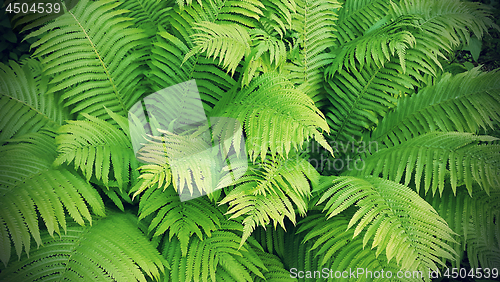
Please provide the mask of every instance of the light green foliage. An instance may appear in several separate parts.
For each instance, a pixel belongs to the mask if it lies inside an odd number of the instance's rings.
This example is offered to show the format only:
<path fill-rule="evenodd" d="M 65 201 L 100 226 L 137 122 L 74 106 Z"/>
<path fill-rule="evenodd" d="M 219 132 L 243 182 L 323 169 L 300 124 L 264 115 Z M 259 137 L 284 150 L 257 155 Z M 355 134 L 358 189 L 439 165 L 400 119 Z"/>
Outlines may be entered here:
<path fill-rule="evenodd" d="M 409 188 L 400 184 L 379 178 L 370 176 L 365 178 L 345 177 L 334 178 L 331 188 L 325 191 L 317 204 L 325 203 L 323 210 L 327 213 L 327 218 L 333 217 L 355 204 L 360 207 L 352 217 L 347 227 L 348 229 L 357 223 L 353 236 L 354 237 L 365 231 L 363 238 L 363 247 L 372 239 L 371 249 L 377 247 L 376 254 L 379 255 L 384 249 L 389 262 L 393 257 L 400 266 L 405 269 L 418 270 L 437 269 L 435 257 L 441 257 L 453 259 L 453 249 L 444 242 L 454 240 L 451 236 L 453 233 L 446 223 L 429 204 Z"/>
<path fill-rule="evenodd" d="M 249 55 L 250 51 L 250 37 L 247 30 L 237 25 L 224 24 L 218 25 L 211 22 L 202 22 L 197 24 L 194 28 L 198 33 L 194 34 L 194 38 L 193 42 L 196 46 L 187 54 L 183 61 L 184 62 L 190 57 L 198 53 L 206 53 L 208 58 L 209 57 L 219 58 L 219 64 L 233 74 L 242 58 Z M 224 60 L 222 64 L 222 59 Z"/>
<path fill-rule="evenodd" d="M 321 95 L 323 86 L 323 68 L 332 61 L 334 55 L 324 51 L 333 43 L 336 15 L 334 11 L 340 7 L 339 3 L 335 1 L 297 1 L 297 7 L 298 11 L 294 15 L 292 27 L 294 40 L 290 57 L 292 64 L 288 64 L 287 68 L 290 72 L 289 79 L 300 89 L 302 89 L 319 107 L 321 104 L 321 99 L 325 98 Z"/>
<path fill-rule="evenodd" d="M 235 182 L 236 186 L 221 202 L 221 204 L 229 203 L 229 207 L 228 214 L 232 214 L 230 218 L 237 218 L 244 215 L 243 224 L 243 235 L 241 245 L 257 226 L 266 226 L 272 222 L 275 228 L 278 223 L 284 228 L 284 221 L 285 217 L 294 223 L 296 222 L 296 216 L 293 204 L 301 215 L 305 215 L 307 208 L 307 201 L 310 194 L 309 180 L 316 184 L 318 180 L 318 175 L 314 168 L 301 156 L 297 155 L 286 160 L 266 160 L 257 167 L 251 167 L 246 175 Z"/>
<path fill-rule="evenodd" d="M 348 227 L 350 222 L 348 217 L 342 214 L 331 219 L 326 219 L 322 214 L 314 214 L 299 223 L 299 227 L 297 231 L 299 235 L 292 239 L 296 243 L 296 247 L 286 245 L 289 264 L 293 263 L 293 267 L 308 269 L 319 269 L 323 266 L 333 270 L 340 269 L 356 269 L 358 268 L 367 269 L 374 272 L 383 270 L 387 273 L 389 271 L 396 273 L 403 269 L 397 264 L 395 259 L 388 261 L 384 255 L 387 254 L 383 249 L 376 253 L 366 246 L 364 241 L 361 236 L 354 235 L 355 231 Z M 417 277 L 399 279 L 395 276 L 390 279 L 386 278 L 377 281 L 423 281 Z M 340 279 L 344 281 L 366 281 L 366 274 L 354 279 Z M 299 243 L 305 245 L 311 252 L 307 254 L 299 247 Z M 299 254 L 304 257 L 303 260 L 308 262 L 305 264 L 300 260 L 292 258 Z M 425 268 L 422 273 L 428 276 Z M 320 281 L 329 281 L 326 279 L 317 279 Z"/>
<path fill-rule="evenodd" d="M 307 278 L 291 278 L 290 268 L 306 271 L 361 269 L 392 271 L 393 277 L 374 281 L 410 281 L 395 275 L 399 270 L 423 272 L 415 281 L 430 281 L 427 271 L 446 267 L 485 268 L 499 267 L 499 232 L 500 142 L 497 138 L 500 122 L 500 71 L 482 72 L 480 67 L 448 74 L 450 54 L 482 39 L 493 25 L 491 12 L 485 5 L 457 0 L 195 0 L 80 0 L 74 8 L 47 24 L 25 22 L 33 40 L 31 59 L 0 65 L 0 264 L 0 281 L 86 280 L 94 281 L 313 281 Z M 170 128 L 158 128 L 157 117 L 147 116 L 153 128 L 150 136 L 140 126 L 128 128 L 128 110 L 152 93 L 191 80 L 197 84 L 203 108 L 211 126 L 175 135 Z M 248 162 L 217 164 L 228 171 L 249 167 L 239 180 L 215 171 L 212 163 L 193 160 L 177 164 L 169 161 L 185 152 L 198 153 L 217 143 L 238 155 L 246 149 Z M 188 117 L 191 109 L 177 98 L 151 100 L 162 115 L 177 111 Z M 355 167 L 346 165 L 329 172 L 322 167 L 327 163 L 349 158 L 362 161 Z M 211 193 L 183 202 L 178 193 Z M 362 144 L 378 144 L 377 150 L 359 150 Z M 364 275 L 354 279 L 346 278 L 341 281 L 373 281 Z M 195 139 L 201 132 L 210 132 L 204 140 Z M 212 123 L 218 117 L 232 122 Z"/>
<path fill-rule="evenodd" d="M 493 191 L 488 195 L 474 184 L 473 189 L 474 197 L 470 197 L 469 193 L 464 189 L 458 190 L 455 195 L 450 189 L 445 190 L 441 197 L 433 196 L 429 193 L 425 198 L 449 224 L 450 226 L 457 234 L 454 238 L 459 242 L 451 244 L 462 259 L 466 250 L 471 267 L 476 268 L 480 266 L 487 268 L 491 268 L 498 267 L 500 255 L 499 234 L 498 225 L 493 222 L 499 215 L 499 211 L 500 195 L 499 191 Z M 454 266 L 459 264 L 455 261 L 450 261 Z"/>
<path fill-rule="evenodd" d="M 301 91 L 293 87 L 290 81 L 275 72 L 263 75 L 256 79 L 246 88 L 238 92 L 233 99 L 222 105 L 219 111 L 214 110 L 214 115 L 232 117 L 237 119 L 242 123 L 247 139 L 247 150 L 250 157 L 254 162 L 258 156 L 265 160 L 267 152 L 287 156 L 291 149 L 297 149 L 302 147 L 305 140 L 313 138 L 331 152 L 331 149 L 321 133 L 317 128 L 328 131 L 327 125 L 322 114 L 316 107 L 311 99 Z M 278 130 L 283 128 L 287 130 Z"/>

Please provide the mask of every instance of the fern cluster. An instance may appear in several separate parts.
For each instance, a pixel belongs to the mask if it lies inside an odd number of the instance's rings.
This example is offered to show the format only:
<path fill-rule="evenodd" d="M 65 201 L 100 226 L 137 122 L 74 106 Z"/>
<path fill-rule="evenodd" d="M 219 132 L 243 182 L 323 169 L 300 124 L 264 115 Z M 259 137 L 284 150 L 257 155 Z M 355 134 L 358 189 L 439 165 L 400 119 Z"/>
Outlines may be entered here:
<path fill-rule="evenodd" d="M 475 38 L 481 39 L 491 27 L 497 29 L 488 6 L 459 0 L 196 0 L 80 0 L 75 7 L 65 7 L 63 15 L 43 24 L 32 17 L 15 17 L 25 38 L 34 40 L 30 59 L 0 65 L 0 243 L 0 281 L 88 280 L 95 281 L 309 281 L 305 276 L 294 277 L 292 270 L 308 271 L 362 269 L 373 271 L 416 271 L 424 274 L 413 281 L 430 281 L 429 271 L 449 267 L 500 268 L 500 144 L 497 137 L 500 123 L 500 71 L 482 72 L 479 66 L 468 71 L 451 67 L 448 57 Z M 187 114 L 189 107 L 175 100 L 147 100 L 151 94 L 187 81 L 195 82 L 201 98 L 200 107 L 212 123 L 210 128 L 197 128 L 176 136 L 150 116 L 151 134 L 137 129 L 139 108 L 147 104 L 168 114 L 176 109 Z M 170 163 L 166 137 L 181 151 L 204 149 L 193 138 L 208 130 L 211 134 L 207 144 L 220 143 L 239 154 L 244 151 L 246 161 L 223 169 L 242 172 L 240 179 L 222 176 L 216 190 L 212 191 L 212 162 L 193 162 L 180 167 Z M 179 194 L 208 194 L 186 202 Z M 359 150 L 364 143 L 377 144 L 376 150 Z M 324 163 L 333 164 L 334 172 L 323 169 Z M 372 281 L 366 275 L 351 281 Z M 193 183 L 198 173 L 204 181 Z M 394 275 L 390 280 L 409 281 Z M 354 158 L 360 166 L 348 166 Z"/>

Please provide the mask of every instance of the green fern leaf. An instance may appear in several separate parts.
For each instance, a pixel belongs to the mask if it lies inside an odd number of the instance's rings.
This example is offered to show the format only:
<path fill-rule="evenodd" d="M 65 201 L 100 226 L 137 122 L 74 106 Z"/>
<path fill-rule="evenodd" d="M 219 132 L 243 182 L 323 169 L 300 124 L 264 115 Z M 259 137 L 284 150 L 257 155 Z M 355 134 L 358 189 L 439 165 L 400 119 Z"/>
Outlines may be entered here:
<path fill-rule="evenodd" d="M 295 0 L 284 0 L 276 1 L 264 0 L 260 2 L 264 5 L 265 9 L 263 12 L 264 16 L 259 19 L 259 23 L 261 23 L 264 29 L 269 33 L 276 33 L 280 35 L 280 38 L 283 38 L 288 29 L 292 28 L 292 22 L 293 16 L 296 12 L 297 6 Z"/>
<path fill-rule="evenodd" d="M 195 79 L 205 111 L 209 112 L 212 108 L 222 97 L 221 93 L 227 92 L 236 82 L 218 66 L 217 62 L 205 58 L 199 55 L 189 58 L 182 64 L 182 60 L 189 51 L 189 46 L 175 36 L 161 29 L 157 35 L 157 39 L 152 50 L 152 59 L 150 65 L 152 70 L 151 79 L 153 82 L 153 89 L 157 91 L 184 82 Z"/>
<path fill-rule="evenodd" d="M 442 66 L 438 59 L 440 57 L 447 60 L 445 54 L 453 51 L 454 49 L 462 44 L 468 44 L 470 37 L 470 30 L 479 40 L 488 28 L 494 26 L 491 13 L 486 7 L 477 5 L 477 3 L 470 3 L 454 0 L 437 1 L 427 0 L 412 1 L 404 0 L 397 3 L 391 2 L 390 14 L 395 18 L 411 16 L 417 19 L 418 25 L 416 29 L 409 30 L 414 36 L 417 43 L 415 48 L 407 50 L 405 55 L 410 67 L 421 70 L 421 71 L 430 75 L 436 75 L 438 68 L 442 70 Z"/>
<path fill-rule="evenodd" d="M 468 72 L 456 75 L 446 74 L 434 85 L 423 88 L 414 95 L 400 99 L 396 108 L 386 116 L 382 120 L 375 130 L 371 133 L 371 139 L 381 141 L 387 146 L 394 146 L 421 134 L 437 130 L 445 132 L 454 131 L 477 133 L 480 128 L 487 129 L 488 127 L 492 129 L 500 122 L 500 71 L 494 71 L 487 73 L 481 73 L 477 67 Z"/>
<path fill-rule="evenodd" d="M 423 268 L 417 269 L 412 269 L 413 276 L 409 277 L 404 277 L 404 272 L 409 270 L 400 267 L 394 260 L 388 261 L 375 250 L 364 246 L 363 238 L 354 235 L 354 230 L 348 228 L 349 224 L 349 217 L 343 214 L 340 214 L 330 219 L 325 219 L 324 214 L 313 214 L 300 221 L 297 233 L 300 234 L 293 239 L 296 244 L 305 245 L 301 252 L 310 252 L 309 263 L 315 263 L 318 267 L 313 267 L 306 264 L 293 258 L 291 253 L 287 260 L 296 261 L 295 267 L 302 269 L 321 269 L 334 270 L 328 272 L 329 279 L 316 279 L 319 281 L 329 281 L 333 278 L 339 277 L 338 270 L 343 269 L 340 272 L 340 278 L 345 270 L 349 271 L 348 279 L 354 281 L 429 281 L 428 269 Z M 357 273 L 358 269 L 364 272 L 356 277 L 350 275 L 351 271 Z M 376 272 L 379 272 L 379 279 L 373 279 Z M 384 272 L 384 276 L 382 279 L 380 273 Z M 308 281 L 303 278 L 298 281 Z M 399 273 L 402 277 L 398 277 L 398 271 Z"/>
<path fill-rule="evenodd" d="M 472 268 L 482 267 L 491 269 L 500 267 L 500 225 L 497 218 L 500 218 L 500 192 L 496 191 L 492 192 L 488 195 L 482 191 L 478 191 L 475 195 L 473 199 L 469 198 L 470 205 L 470 212 L 471 216 L 463 219 L 468 220 L 472 217 L 472 221 L 466 230 L 467 256 Z"/>
<path fill-rule="evenodd" d="M 89 120 L 74 121 L 70 121 L 59 129 L 59 134 L 56 138 L 59 154 L 54 163 L 57 165 L 74 163 L 76 169 L 80 169 L 88 182 L 94 174 L 98 180 L 102 180 L 106 187 L 109 182 L 111 172 L 117 182 L 121 190 L 131 179 L 132 172 L 137 168 L 138 162 L 132 149 L 132 145 L 128 135 L 128 124 L 127 119 L 112 112 L 106 109 L 108 116 L 112 117 L 121 127 L 120 129 L 110 123 L 95 117 L 86 114 L 82 114 Z M 113 169 L 110 170 L 111 165 Z"/>
<path fill-rule="evenodd" d="M 262 75 L 254 80 L 248 87 L 238 92 L 235 97 L 218 105 L 219 109 L 211 113 L 215 116 L 225 116 L 237 119 L 243 126 L 246 136 L 247 151 L 253 162 L 260 155 L 261 159 L 265 159 L 268 152 L 286 157 L 292 148 L 297 149 L 303 146 L 304 141 L 312 137 L 332 154 L 332 150 L 318 129 L 328 132 L 328 127 L 321 113 L 315 106 L 312 100 L 302 92 L 294 88 L 291 82 L 279 74 L 271 73 Z"/>
<path fill-rule="evenodd" d="M 43 36 L 31 46 L 35 49 L 34 55 L 40 58 L 44 68 L 44 74 L 52 77 L 49 83 L 49 93 L 64 91 L 61 97 L 65 106 L 71 106 L 71 113 L 80 112 L 108 119 L 104 106 L 113 111 L 125 116 L 129 109 L 144 92 L 138 86 L 142 76 L 139 61 L 144 54 L 140 50 L 145 41 L 146 35 L 143 31 L 132 27 L 133 23 L 130 19 L 122 16 L 126 10 L 114 10 L 121 3 L 111 0 L 94 2 L 82 0 L 70 11 L 31 34 L 26 38 Z"/>
<path fill-rule="evenodd" d="M 388 111 L 396 105 L 397 101 L 397 97 L 413 92 L 413 87 L 420 84 L 414 77 L 421 77 L 418 73 L 408 70 L 404 74 L 400 64 L 391 62 L 386 62 L 382 68 L 375 65 L 366 65 L 358 71 L 353 69 L 351 73 L 344 70 L 339 71 L 333 78 L 329 79 L 325 88 L 328 94 L 327 97 L 330 103 L 325 109 L 327 120 L 330 127 L 335 134 L 331 138 L 337 142 L 342 142 L 355 139 L 362 135 L 362 132 L 376 125 L 381 117 L 385 116 Z"/>
<path fill-rule="evenodd" d="M 134 20 L 134 23 L 142 28 L 147 32 L 155 36 L 157 29 L 158 31 L 158 26 L 166 27 L 169 23 L 169 17 L 164 15 L 173 9 L 172 7 L 168 7 L 166 1 L 148 0 L 135 0 L 133 1 L 125 1 L 118 7 L 121 9 L 129 10 L 130 12 L 128 16 Z"/>
<path fill-rule="evenodd" d="M 383 252 L 379 255 L 372 249 L 364 247 L 361 236 L 354 237 L 354 229 L 347 229 L 350 214 L 340 214 L 330 219 L 326 219 L 323 213 L 312 213 L 299 222 L 297 228 L 292 226 L 287 227 L 288 232 L 282 237 L 285 245 L 285 252 L 281 259 L 289 271 L 289 277 L 296 277 L 293 281 L 330 281 L 340 279 L 346 281 L 420 281 L 429 281 L 426 269 L 416 273 L 415 277 L 405 278 L 403 273 L 407 271 L 396 264 L 395 260 L 387 261 Z M 366 271 L 362 274 L 356 275 L 357 269 Z M 403 274 L 403 278 L 396 277 L 399 271 Z M 387 278 L 390 270 L 392 278 Z M 379 274 L 384 271 L 383 279 Z M 374 274 L 380 278 L 375 279 Z M 354 276 L 349 273 L 355 272 Z"/>
<path fill-rule="evenodd" d="M 40 63 L 34 60 L 30 60 L 22 66 L 12 61 L 9 66 L 0 63 L 0 111 L 2 114 L 0 121 L 0 143 L 13 137 L 21 136 L 26 133 L 35 132 L 44 126 L 51 127 L 56 127 L 62 124 L 63 121 L 69 117 L 66 111 L 58 105 L 54 94 L 46 94 L 46 78 L 40 76 L 41 68 Z"/>
<path fill-rule="evenodd" d="M 192 28 L 198 32 L 193 35 L 193 42 L 195 46 L 184 58 L 183 63 L 192 56 L 199 53 L 206 53 L 207 58 L 211 57 L 215 58 L 219 58 L 219 63 L 233 75 L 237 67 L 244 56 L 248 56 L 250 52 L 250 36 L 246 30 L 239 25 L 229 24 L 217 24 L 210 22 L 195 23 L 197 24 Z"/>
<path fill-rule="evenodd" d="M 264 278 L 263 272 L 267 270 L 257 251 L 262 251 L 258 244 L 251 240 L 239 249 L 239 244 L 241 229 L 241 224 L 231 221 L 225 221 L 222 226 L 209 237 L 202 240 L 195 237 L 189 244 L 189 251 L 186 256 L 182 256 L 178 240 L 174 238 L 170 241 L 165 241 L 161 252 L 170 264 L 178 266 L 170 271 L 170 278 L 174 281 L 190 282 L 191 281 L 210 281 L 214 282 L 219 281 L 223 278 L 228 281 L 253 281 L 252 276 Z"/>
<path fill-rule="evenodd" d="M 449 179 L 454 194 L 459 183 L 464 183 L 471 194 L 472 192 L 472 182 L 477 182 L 488 194 L 491 189 L 497 189 L 500 185 L 500 144 L 477 144 L 481 142 L 490 142 L 498 139 L 490 136 L 476 136 L 470 133 L 450 132 L 431 132 L 411 139 L 397 146 L 382 149 L 368 156 L 364 160 L 365 167 L 360 171 L 352 171 L 353 174 L 367 174 L 378 175 L 382 173 L 384 178 L 399 182 L 402 178 L 404 172 L 405 177 L 404 184 L 408 185 L 413 175 L 418 193 L 423 177 L 425 193 L 431 188 L 434 195 L 438 188 L 441 194 L 443 192 L 447 171 L 449 170 Z"/>
<path fill-rule="evenodd" d="M 492 191 L 489 196 L 476 185 L 473 185 L 473 191 L 474 197 L 471 197 L 465 189 L 459 189 L 454 193 L 449 189 L 445 189 L 442 195 L 439 196 L 428 193 L 425 198 L 448 223 L 453 230 L 459 235 L 455 237 L 458 243 L 452 244 L 455 250 L 459 255 L 459 260 L 455 262 L 451 261 L 453 267 L 459 267 L 459 263 L 464 259 L 466 249 L 468 260 L 471 266 L 476 268 L 480 266 L 487 268 L 499 267 L 499 263 L 498 259 L 500 250 L 498 242 L 498 223 L 495 222 L 495 218 L 498 218 L 500 210 L 498 206 L 500 194 L 498 191 Z"/>
<path fill-rule="evenodd" d="M 400 17 L 398 20 L 379 28 L 375 28 L 373 31 L 369 29 L 364 35 L 357 38 L 342 46 L 340 51 L 336 53 L 336 57 L 328 69 L 328 73 L 331 77 L 338 71 L 344 67 L 348 71 L 355 71 L 359 68 L 363 68 L 364 64 L 375 64 L 378 68 L 382 68 L 386 62 L 390 61 L 393 56 L 398 55 L 400 64 L 404 73 L 406 71 L 406 67 L 404 54 L 406 49 L 416 46 L 416 40 L 410 31 L 408 31 L 408 26 L 415 26 L 411 18 Z"/>
<path fill-rule="evenodd" d="M 250 54 L 246 57 L 242 72 L 243 72 L 243 76 L 241 80 L 242 87 L 248 86 L 254 77 L 257 76 L 260 72 L 265 73 L 275 71 L 280 68 L 285 64 L 287 57 L 287 50 L 283 41 L 273 36 L 266 31 L 261 29 L 252 29 L 250 31 L 252 42 L 251 50 Z"/>
<path fill-rule="evenodd" d="M 0 277 L 1 281 L 38 281 L 63 280 L 74 281 L 78 280 L 93 281 L 146 281 L 149 277 L 159 282 L 161 275 L 165 272 L 164 268 L 169 266 L 139 229 L 133 215 L 127 214 L 112 213 L 106 218 L 98 220 L 92 227 L 82 227 L 73 223 L 68 225 L 67 232 L 56 239 L 45 231 L 43 235 L 44 246 L 32 252 L 31 258 L 24 257 L 21 261 L 13 263 L 11 267 L 1 272 Z"/>
<path fill-rule="evenodd" d="M 267 271 L 263 272 L 264 278 L 259 277 L 258 275 L 254 275 L 252 281 L 258 282 L 265 281 L 272 281 L 281 282 L 279 281 L 285 282 L 296 281 L 290 277 L 290 271 L 286 270 L 281 260 L 276 256 L 272 254 L 261 251 L 257 248 L 259 258 L 261 259 Z"/>
<path fill-rule="evenodd" d="M 384 23 L 380 21 L 387 15 L 387 11 L 390 10 L 390 2 L 383 0 L 355 0 L 351 1 L 345 1 L 341 9 L 338 10 L 339 18 L 336 23 L 337 27 L 335 33 L 335 39 L 334 46 L 337 48 L 361 36 L 372 28 L 376 27 L 377 23 Z"/>
<path fill-rule="evenodd" d="M 296 222 L 296 216 L 292 201 L 300 214 L 305 215 L 307 208 L 307 199 L 310 194 L 310 186 L 308 182 L 308 176 L 314 184 L 319 176 L 312 166 L 304 159 L 298 155 L 289 159 L 271 161 L 267 160 L 260 164 L 261 169 L 256 168 L 250 169 L 248 173 L 240 179 L 236 181 L 237 187 L 228 194 L 219 204 L 224 204 L 228 203 L 230 207 L 226 214 L 232 214 L 230 218 L 237 218 L 244 215 L 243 224 L 243 236 L 240 244 L 241 246 L 257 226 L 266 226 L 272 222 L 275 228 L 279 222 L 281 227 L 285 227 L 284 222 L 285 216 L 294 223 Z"/>
<path fill-rule="evenodd" d="M 184 64 L 180 58 L 185 58 L 194 45 L 190 38 L 196 33 L 195 27 L 202 22 L 214 26 L 229 24 L 233 26 L 239 26 L 240 31 L 244 27 L 259 27 L 258 21 L 263 14 L 263 4 L 256 0 L 239 1 L 231 0 L 208 0 L 201 3 L 194 3 L 182 11 L 175 9 L 171 16 L 171 28 L 168 32 L 160 28 L 155 46 L 151 63 L 152 73 L 151 78 L 155 84 L 153 89 L 157 91 L 176 84 L 195 79 L 206 111 L 210 112 L 214 106 L 222 97 L 221 93 L 227 92 L 237 84 L 228 74 L 219 67 L 217 62 L 206 58 L 199 53 L 185 59 Z M 226 61 L 223 56 L 221 61 Z"/>
<path fill-rule="evenodd" d="M 195 234 L 202 241 L 204 232 L 210 238 L 213 231 L 217 230 L 223 217 L 221 211 L 204 198 L 193 199 L 189 201 L 181 202 L 178 194 L 171 186 L 162 191 L 154 187 L 147 189 L 140 199 L 139 206 L 139 219 L 143 219 L 153 214 L 154 215 L 149 224 L 148 232 L 155 231 L 154 236 L 159 236 L 168 231 L 169 233 L 169 241 L 175 235 L 179 241 L 183 256 L 186 255 L 191 236 Z"/>
<path fill-rule="evenodd" d="M 49 235 L 53 236 L 54 231 L 60 234 L 59 225 L 66 231 L 67 227 L 65 215 L 69 214 L 78 224 L 84 225 L 84 218 L 92 223 L 89 207 L 98 215 L 104 216 L 104 205 L 98 193 L 90 185 L 68 170 L 63 168 L 56 170 L 51 167 L 56 153 L 53 133 L 31 133 L 17 139 L 11 139 L 8 145 L 3 146 L 0 150 L 2 162 L 0 166 L 0 221 L 2 225 L 2 262 L 7 265 L 10 252 L 10 239 L 14 245 L 19 258 L 24 247 L 28 255 L 30 248 L 30 233 L 39 247 L 42 242 L 39 230 L 38 213 L 45 224 Z"/>
<path fill-rule="evenodd" d="M 363 246 L 372 241 L 372 249 L 377 247 L 377 255 L 385 250 L 388 262 L 393 258 L 403 269 L 420 270 L 424 268 L 437 269 L 436 263 L 443 264 L 438 258 L 443 257 L 449 259 L 454 259 L 455 251 L 446 242 L 454 242 L 452 236 L 453 232 L 433 208 L 413 191 L 407 187 L 397 183 L 371 176 L 363 178 L 349 177 L 339 177 L 333 179 L 332 187 L 324 192 L 317 204 L 325 203 L 324 210 L 329 218 L 333 217 L 355 204 L 359 208 L 352 217 L 347 228 L 351 227 L 359 222 L 354 231 L 354 236 L 359 235 L 364 229 L 366 232 L 363 237 Z"/>
<path fill-rule="evenodd" d="M 320 102 L 325 96 L 320 95 L 323 91 L 323 67 L 331 63 L 333 56 L 325 52 L 328 46 L 333 44 L 335 25 L 334 21 L 336 18 L 335 10 L 339 8 L 340 4 L 336 1 L 330 1 L 318 0 L 316 1 L 297 1 L 297 12 L 292 22 L 293 30 L 296 33 L 297 39 L 294 43 L 294 49 L 298 52 L 298 56 L 292 59 L 292 64 L 287 65 L 287 70 L 290 71 L 290 80 L 300 89 L 306 93 L 320 108 L 321 104 Z"/>

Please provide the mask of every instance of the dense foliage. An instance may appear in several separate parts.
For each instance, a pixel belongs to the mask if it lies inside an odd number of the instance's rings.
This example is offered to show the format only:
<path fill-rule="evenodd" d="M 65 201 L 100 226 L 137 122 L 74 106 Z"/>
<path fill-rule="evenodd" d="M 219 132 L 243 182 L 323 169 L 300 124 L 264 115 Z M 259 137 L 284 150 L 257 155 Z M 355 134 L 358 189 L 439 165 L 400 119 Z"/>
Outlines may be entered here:
<path fill-rule="evenodd" d="M 53 21 L 40 25 L 26 17 L 13 17 L 13 25 L 22 28 L 32 52 L 30 58 L 0 65 L 0 253 L 2 281 L 82 280 L 87 281 L 296 281 L 290 270 L 300 271 L 364 269 L 372 271 L 392 271 L 394 281 L 410 281 L 409 277 L 397 278 L 396 271 L 421 271 L 424 277 L 412 277 L 414 281 L 430 280 L 428 271 L 453 267 L 500 269 L 500 144 L 497 136 L 500 122 L 500 70 L 483 72 L 480 66 L 471 69 L 453 56 L 482 40 L 489 28 L 500 30 L 493 20 L 491 9 L 479 3 L 454 0 L 279 0 L 122 0 L 80 0 L 76 6 Z M 188 172 L 175 177 L 162 149 L 138 157 L 134 153 L 127 115 L 133 105 L 154 92 L 192 79 L 196 81 L 207 117 L 232 117 L 242 124 L 249 164 L 244 176 L 223 189 L 189 201 L 180 201 L 175 178 L 192 179 Z M 371 280 L 361 275 L 352 281 Z"/>

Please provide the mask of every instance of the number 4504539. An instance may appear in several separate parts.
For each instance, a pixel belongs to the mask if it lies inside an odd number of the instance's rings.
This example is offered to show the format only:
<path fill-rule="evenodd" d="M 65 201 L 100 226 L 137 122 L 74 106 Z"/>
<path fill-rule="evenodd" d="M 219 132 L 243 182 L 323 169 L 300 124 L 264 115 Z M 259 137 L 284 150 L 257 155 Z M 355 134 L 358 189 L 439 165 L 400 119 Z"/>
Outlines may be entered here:
<path fill-rule="evenodd" d="M 49 14 L 55 13 L 57 14 L 61 11 L 61 7 L 60 3 L 29 3 L 31 4 L 25 3 L 9 3 L 7 7 L 6 8 L 6 12 L 10 13 L 21 14 L 19 13 L 26 14 L 30 13 L 40 14 L 44 13 Z"/>
<path fill-rule="evenodd" d="M 442 276 L 449 278 L 467 278 L 467 277 L 471 278 L 475 278 L 482 279 L 480 278 L 488 279 L 490 278 L 495 279 L 499 277 L 499 270 L 496 268 L 480 268 L 472 269 L 468 270 L 464 268 L 452 268 L 451 270 L 447 268 L 444 272 Z"/>

